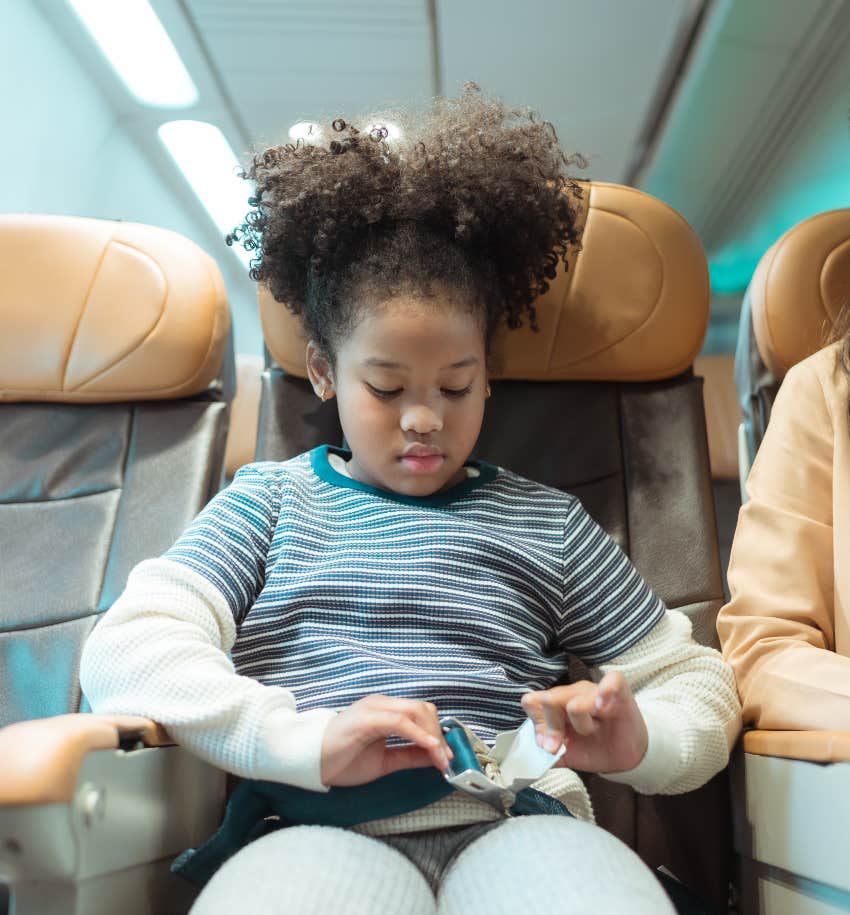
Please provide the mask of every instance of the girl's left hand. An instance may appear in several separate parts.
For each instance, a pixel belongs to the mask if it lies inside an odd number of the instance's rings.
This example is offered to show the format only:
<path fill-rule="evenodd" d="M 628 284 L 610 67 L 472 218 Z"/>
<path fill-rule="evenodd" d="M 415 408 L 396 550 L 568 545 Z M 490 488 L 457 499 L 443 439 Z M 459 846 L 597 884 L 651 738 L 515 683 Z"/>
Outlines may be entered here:
<path fill-rule="evenodd" d="M 522 698 L 522 706 L 534 723 L 538 744 L 551 753 L 557 752 L 563 742 L 567 750 L 556 765 L 589 772 L 620 772 L 634 768 L 642 761 L 648 746 L 648 734 L 645 722 L 627 682 L 620 671 L 607 673 L 598 684 L 587 681 L 526 693 Z"/>

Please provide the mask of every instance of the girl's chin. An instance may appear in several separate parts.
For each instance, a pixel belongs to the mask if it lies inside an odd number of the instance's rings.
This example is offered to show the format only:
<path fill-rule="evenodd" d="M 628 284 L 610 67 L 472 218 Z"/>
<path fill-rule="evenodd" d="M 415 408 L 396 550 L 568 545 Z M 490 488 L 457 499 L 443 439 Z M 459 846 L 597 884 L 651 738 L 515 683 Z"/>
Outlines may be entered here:
<path fill-rule="evenodd" d="M 462 468 L 458 468 L 447 476 L 445 472 L 437 474 L 411 473 L 405 475 L 405 492 L 410 495 L 427 496 L 450 489 L 465 479 L 466 475 Z"/>
<path fill-rule="evenodd" d="M 455 468 L 448 473 L 447 460 L 442 456 L 435 456 L 422 459 L 398 458 L 390 468 L 384 468 L 385 473 L 377 473 L 349 464 L 349 471 L 352 477 L 375 487 L 400 494 L 418 497 L 425 497 L 450 488 L 465 479 L 466 473 L 462 467 Z"/>

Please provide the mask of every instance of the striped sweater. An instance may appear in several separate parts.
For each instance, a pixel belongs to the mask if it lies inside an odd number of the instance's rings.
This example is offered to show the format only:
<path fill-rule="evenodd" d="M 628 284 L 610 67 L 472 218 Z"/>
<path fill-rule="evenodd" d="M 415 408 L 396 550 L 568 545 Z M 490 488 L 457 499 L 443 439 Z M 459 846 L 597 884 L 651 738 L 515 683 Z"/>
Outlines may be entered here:
<path fill-rule="evenodd" d="M 643 764 L 624 778 L 639 787 L 651 769 L 665 769 L 661 791 L 680 781 L 704 780 L 723 765 L 737 725 L 737 701 L 729 672 L 714 652 L 693 644 L 685 617 L 667 612 L 613 541 L 592 520 L 576 498 L 483 462 L 470 462 L 466 481 L 430 497 L 411 497 L 370 487 L 340 472 L 348 453 L 325 446 L 286 462 L 249 464 L 205 509 L 163 557 L 140 564 L 131 574 L 127 588 L 86 643 L 80 677 L 94 711 L 146 714 L 164 724 L 177 740 L 223 768 L 246 776 L 273 779 L 319 790 L 320 739 L 333 712 L 373 692 L 434 702 L 440 714 L 458 716 L 485 741 L 523 722 L 522 693 L 551 686 L 564 673 L 570 653 L 591 666 L 612 669 L 660 640 L 663 658 L 651 661 L 654 668 L 682 664 L 682 651 L 708 676 L 717 698 L 707 720 L 695 724 L 714 732 L 713 758 L 686 773 L 682 771 L 682 734 L 695 728 L 670 707 L 641 707 L 649 727 L 651 748 Z M 570 770 L 554 770 L 543 786 L 585 817 L 592 817 L 585 791 Z M 441 803 L 440 823 L 488 818 L 478 801 L 454 798 Z M 431 828 L 435 818 L 409 815 L 409 828 Z M 667 703 L 682 704 L 670 688 Z"/>

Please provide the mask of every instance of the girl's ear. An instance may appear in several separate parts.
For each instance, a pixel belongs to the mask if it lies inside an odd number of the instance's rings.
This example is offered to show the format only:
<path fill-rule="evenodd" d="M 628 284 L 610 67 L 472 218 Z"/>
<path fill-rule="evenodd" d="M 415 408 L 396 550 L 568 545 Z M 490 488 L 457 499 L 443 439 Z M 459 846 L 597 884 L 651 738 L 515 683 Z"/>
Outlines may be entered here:
<path fill-rule="evenodd" d="M 306 366 L 309 379 L 317 396 L 323 401 L 329 396 L 333 396 L 333 379 L 331 366 L 327 358 L 312 339 L 307 345 L 306 354 Z"/>

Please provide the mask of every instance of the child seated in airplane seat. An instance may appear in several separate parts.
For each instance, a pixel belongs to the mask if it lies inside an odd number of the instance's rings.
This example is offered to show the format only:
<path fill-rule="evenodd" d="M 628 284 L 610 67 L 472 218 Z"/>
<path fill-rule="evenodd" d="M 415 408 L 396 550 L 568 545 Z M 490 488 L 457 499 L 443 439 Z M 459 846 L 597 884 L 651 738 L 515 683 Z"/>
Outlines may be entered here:
<path fill-rule="evenodd" d="M 164 555 L 140 563 L 83 648 L 81 684 L 95 712 L 144 714 L 162 723 L 177 742 L 228 772 L 326 793 L 330 786 L 364 785 L 395 770 L 448 765 L 450 756 L 439 718 L 454 715 L 487 743 L 531 717 L 540 747 L 567 751 L 533 787 L 559 800 L 573 816 L 509 816 L 459 790 L 415 811 L 346 828 L 300 825 L 278 830 L 246 845 L 217 872 L 195 903 L 194 912 L 376 913 L 574 911 L 657 913 L 673 910 L 653 875 L 627 846 L 595 825 L 587 790 L 574 771 L 596 772 L 644 793 L 679 793 L 697 788 L 726 765 L 741 719 L 732 673 L 716 651 L 693 642 L 688 618 L 665 608 L 610 537 L 590 518 L 576 497 L 470 458 L 487 401 L 490 348 L 497 325 L 536 324 L 533 304 L 579 237 L 573 184 L 553 127 L 525 109 L 513 109 L 470 84 L 454 99 L 441 100 L 399 139 L 336 120 L 324 145 L 280 145 L 257 154 L 246 174 L 257 183 L 251 211 L 232 238 L 257 252 L 250 275 L 301 318 L 308 338 L 307 371 L 318 398 L 336 397 L 347 449 L 324 446 L 284 462 L 258 462 L 244 466 Z M 570 653 L 601 672 L 599 681 L 557 685 Z"/>

